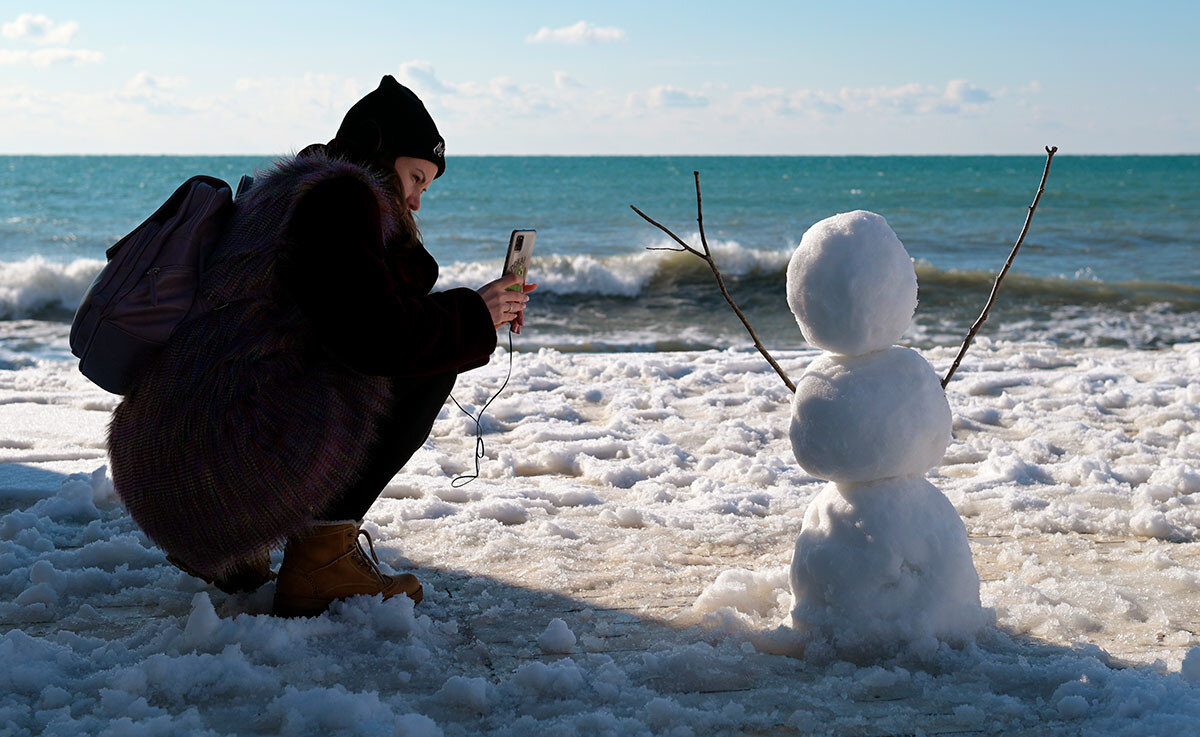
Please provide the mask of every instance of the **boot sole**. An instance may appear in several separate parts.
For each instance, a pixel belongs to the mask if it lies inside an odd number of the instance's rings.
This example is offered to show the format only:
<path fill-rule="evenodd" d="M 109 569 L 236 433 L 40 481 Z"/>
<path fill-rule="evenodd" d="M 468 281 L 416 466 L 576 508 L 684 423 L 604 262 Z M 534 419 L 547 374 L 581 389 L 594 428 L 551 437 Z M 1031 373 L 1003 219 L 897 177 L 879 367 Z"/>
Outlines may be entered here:
<path fill-rule="evenodd" d="M 287 604 L 282 605 L 276 601 L 273 605 L 273 616 L 289 618 L 304 617 L 306 618 L 318 616 L 327 610 L 333 600 L 290 597 L 291 601 Z"/>
<path fill-rule="evenodd" d="M 290 603 L 282 605 L 277 602 L 273 604 L 273 615 L 278 617 L 289 618 L 303 617 L 308 618 L 318 616 L 326 611 L 336 599 L 330 600 L 317 598 L 295 597 L 290 597 Z M 423 588 L 419 585 L 416 590 L 406 595 L 413 600 L 415 606 L 423 600 Z M 395 594 L 398 596 L 406 594 Z"/>

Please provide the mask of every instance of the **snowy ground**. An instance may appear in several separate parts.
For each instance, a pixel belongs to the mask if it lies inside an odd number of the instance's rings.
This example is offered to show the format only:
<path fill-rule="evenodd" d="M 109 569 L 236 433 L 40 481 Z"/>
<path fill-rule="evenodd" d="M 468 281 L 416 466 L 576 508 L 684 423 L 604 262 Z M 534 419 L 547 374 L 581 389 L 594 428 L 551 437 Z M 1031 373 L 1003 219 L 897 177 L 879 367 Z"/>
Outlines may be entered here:
<path fill-rule="evenodd" d="M 170 567 L 124 515 L 105 474 L 104 429 L 115 398 L 91 387 L 65 360 L 9 366 L 0 376 L 0 734 L 156 734 L 602 735 L 1195 734 L 1200 711 L 1200 652 L 1180 668 L 1200 628 L 1200 343 L 1160 351 L 1078 350 L 980 340 L 949 389 L 956 435 L 942 466 L 928 476 L 963 514 L 994 624 L 966 648 L 941 647 L 874 662 L 845 663 L 811 650 L 785 625 L 792 602 L 785 575 L 806 504 L 823 485 L 797 469 L 787 437 L 790 394 L 757 354 L 744 352 L 649 354 L 517 354 L 512 384 L 489 413 L 483 477 L 458 490 L 448 480 L 470 468 L 473 425 L 452 407 L 439 418 L 429 443 L 389 487 L 365 523 L 384 562 L 419 573 L 428 594 L 415 611 L 407 600 L 353 600 L 314 620 L 284 621 L 268 616 L 272 587 L 239 597 L 224 595 Z M 461 378 L 455 396 L 478 406 L 500 384 L 506 359 L 499 354 L 490 367 Z M 805 350 L 779 356 L 794 377 L 819 353 Z M 951 356 L 936 350 L 927 355 L 941 373 Z"/>

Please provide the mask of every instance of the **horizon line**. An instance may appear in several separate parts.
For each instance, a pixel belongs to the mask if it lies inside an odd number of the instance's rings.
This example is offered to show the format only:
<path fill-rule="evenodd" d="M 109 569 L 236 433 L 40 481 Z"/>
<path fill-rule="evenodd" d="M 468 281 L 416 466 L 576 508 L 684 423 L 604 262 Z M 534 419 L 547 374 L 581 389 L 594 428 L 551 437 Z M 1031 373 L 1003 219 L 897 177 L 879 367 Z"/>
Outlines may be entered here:
<path fill-rule="evenodd" d="M 447 160 L 455 158 L 597 158 L 605 157 L 648 158 L 688 157 L 727 158 L 825 158 L 850 157 L 1007 157 L 1044 156 L 1043 150 L 1029 153 L 908 153 L 904 152 L 882 153 L 773 153 L 592 153 L 570 154 L 548 153 L 472 153 L 447 156 Z M 93 152 L 89 153 L 67 152 L 24 152 L 18 153 L 0 152 L 2 157 L 54 157 L 58 156 L 89 157 L 241 157 L 278 158 L 294 156 L 296 152 L 256 153 L 114 152 Z M 1060 148 L 1056 156 L 1128 157 L 1133 156 L 1199 156 L 1200 151 L 1152 152 L 1064 152 Z"/>

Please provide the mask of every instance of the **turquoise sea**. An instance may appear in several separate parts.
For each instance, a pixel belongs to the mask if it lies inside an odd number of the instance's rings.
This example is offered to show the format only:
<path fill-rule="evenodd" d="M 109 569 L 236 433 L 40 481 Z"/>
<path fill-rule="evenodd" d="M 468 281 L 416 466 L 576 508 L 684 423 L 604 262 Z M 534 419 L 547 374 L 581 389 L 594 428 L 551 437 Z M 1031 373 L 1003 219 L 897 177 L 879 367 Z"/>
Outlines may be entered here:
<path fill-rule="evenodd" d="M 456 157 L 426 195 L 418 216 L 428 247 L 442 265 L 441 287 L 481 284 L 497 275 L 510 229 L 529 226 L 539 231 L 532 279 L 541 283 L 520 348 L 551 346 L 567 350 L 667 350 L 748 345 L 748 339 L 721 299 L 705 266 L 695 257 L 645 250 L 668 242 L 629 208 L 632 203 L 690 240 L 696 235 L 693 169 L 701 172 L 706 230 L 732 291 L 770 347 L 789 348 L 804 345 L 784 300 L 784 270 L 791 251 L 810 224 L 838 212 L 864 208 L 885 215 L 917 263 L 921 303 L 907 342 L 920 346 L 957 343 L 975 318 L 1020 229 L 1042 172 L 1044 156 L 745 157 Z M 1057 155 L 1033 226 L 982 335 L 1003 339 L 1148 348 L 1200 340 L 1200 156 L 1075 156 Z M 148 215 L 187 177 L 201 172 L 233 181 L 271 165 L 271 157 L 0 156 L 0 362 L 60 350 L 29 335 L 59 335 L 109 246 Z"/>

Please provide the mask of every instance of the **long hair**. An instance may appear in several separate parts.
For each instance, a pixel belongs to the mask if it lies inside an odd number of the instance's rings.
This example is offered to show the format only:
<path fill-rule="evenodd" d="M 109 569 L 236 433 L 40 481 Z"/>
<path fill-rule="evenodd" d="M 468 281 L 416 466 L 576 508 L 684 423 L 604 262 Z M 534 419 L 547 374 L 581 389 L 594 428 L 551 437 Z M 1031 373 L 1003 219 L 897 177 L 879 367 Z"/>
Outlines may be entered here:
<path fill-rule="evenodd" d="M 387 185 L 387 189 L 394 201 L 397 223 L 398 227 L 396 236 L 389 243 L 389 247 L 415 247 L 423 244 L 422 236 L 415 218 L 404 197 L 403 183 L 395 169 L 394 161 L 385 163 L 381 162 L 374 162 L 367 167 Z"/>

